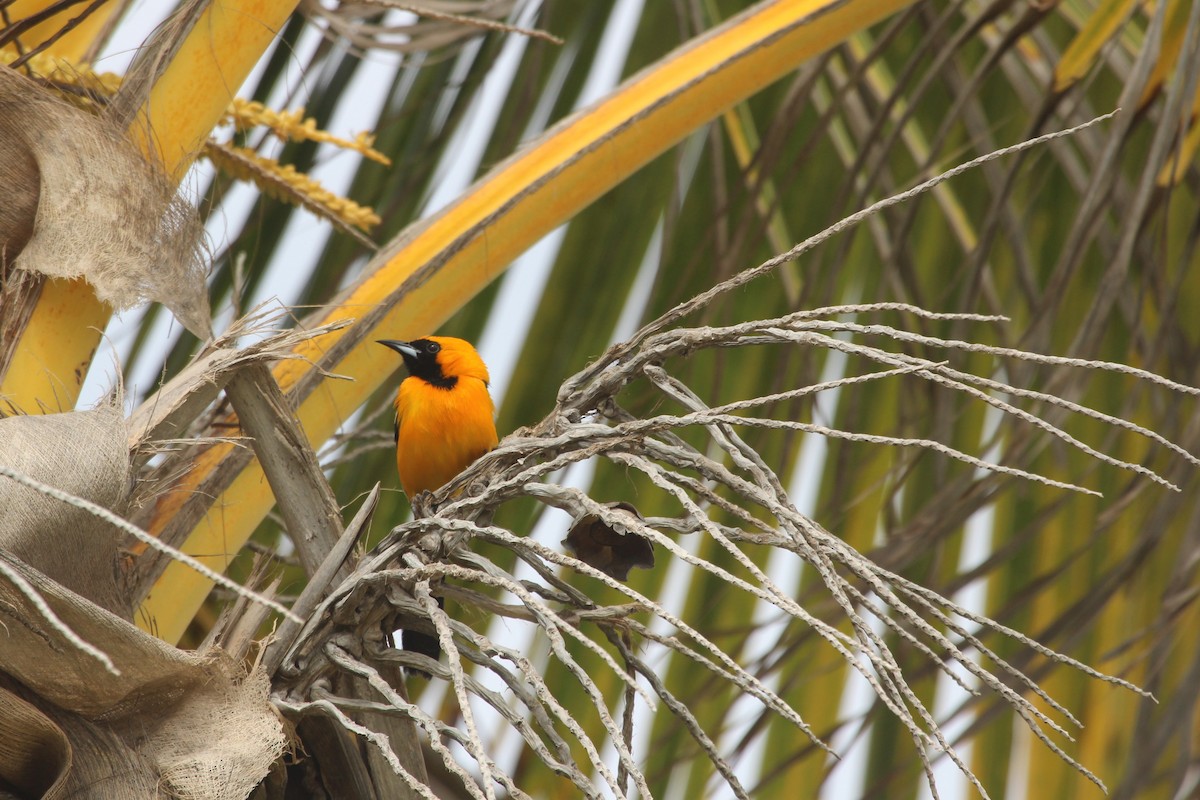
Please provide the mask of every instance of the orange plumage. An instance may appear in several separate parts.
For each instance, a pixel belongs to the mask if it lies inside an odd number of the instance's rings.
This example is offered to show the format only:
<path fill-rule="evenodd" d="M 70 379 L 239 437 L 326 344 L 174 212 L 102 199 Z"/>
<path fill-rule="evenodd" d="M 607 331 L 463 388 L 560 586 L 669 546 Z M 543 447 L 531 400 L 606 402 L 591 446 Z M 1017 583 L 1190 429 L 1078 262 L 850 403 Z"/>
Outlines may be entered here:
<path fill-rule="evenodd" d="M 497 445 L 498 439 L 493 419 L 494 408 L 487 386 L 489 378 L 486 366 L 473 347 L 466 341 L 450 337 L 428 337 L 410 342 L 380 341 L 401 354 L 410 373 L 401 383 L 395 399 L 397 463 L 402 487 L 410 499 L 420 492 L 436 490 L 451 480 L 470 464 Z"/>

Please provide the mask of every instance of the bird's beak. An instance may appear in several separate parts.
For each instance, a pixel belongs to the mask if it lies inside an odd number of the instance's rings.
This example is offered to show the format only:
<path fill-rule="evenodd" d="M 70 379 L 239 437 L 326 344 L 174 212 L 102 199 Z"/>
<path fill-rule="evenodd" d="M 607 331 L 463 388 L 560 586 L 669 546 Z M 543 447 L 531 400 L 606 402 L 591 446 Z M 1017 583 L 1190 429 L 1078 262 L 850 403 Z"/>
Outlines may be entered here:
<path fill-rule="evenodd" d="M 387 347 L 399 353 L 406 358 L 416 358 L 419 352 L 408 342 L 396 340 L 377 340 L 378 343 Z"/>

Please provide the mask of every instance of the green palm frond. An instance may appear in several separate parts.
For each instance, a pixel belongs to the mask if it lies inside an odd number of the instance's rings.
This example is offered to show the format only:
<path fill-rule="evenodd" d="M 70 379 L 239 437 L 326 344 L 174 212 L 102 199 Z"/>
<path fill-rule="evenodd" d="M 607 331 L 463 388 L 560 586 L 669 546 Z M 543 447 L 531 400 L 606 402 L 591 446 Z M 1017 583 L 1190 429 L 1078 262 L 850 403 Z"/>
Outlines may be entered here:
<path fill-rule="evenodd" d="M 886 310 L 870 322 L 911 333 L 892 342 L 897 359 L 929 357 L 929 341 L 971 341 L 988 348 L 956 352 L 946 368 L 1038 394 L 973 383 L 1086 443 L 1092 454 L 960 392 L 907 378 L 777 399 L 760 409 L 763 418 L 822 427 L 737 425 L 736 431 L 794 496 L 812 498 L 803 513 L 889 574 L 952 598 L 974 597 L 972 610 L 1080 662 L 1149 690 L 1159 703 L 1108 685 L 1006 635 L 950 619 L 932 619 L 932 636 L 979 636 L 971 658 L 988 670 L 1003 661 L 1032 679 L 1085 725 L 1057 754 L 1035 739 L 999 689 L 968 679 L 978 696 L 956 689 L 945 671 L 949 651 L 926 652 L 887 611 L 870 626 L 912 688 L 912 702 L 930 709 L 991 797 L 1099 797 L 1070 761 L 1082 764 L 1118 798 L 1177 798 L 1194 789 L 1200 634 L 1197 612 L 1196 468 L 1183 453 L 1200 453 L 1194 398 L 1123 374 L 1016 357 L 1015 350 L 1138 367 L 1181 384 L 1200 384 L 1200 288 L 1195 110 L 1200 96 L 1200 4 L 1081 0 L 1055 4 L 930 2 L 905 7 L 862 0 L 852 6 L 882 21 L 825 34 L 813 57 L 657 155 L 565 220 L 533 261 L 495 278 L 459 308 L 438 309 L 439 332 L 487 342 L 506 366 L 497 418 L 502 434 L 536 424 L 560 404 L 559 386 L 645 323 L 866 207 L 976 156 L 1121 109 L 1105 123 L 992 162 L 873 215 L 765 277 L 724 293 L 673 322 L 714 329 L 826 307 L 884 303 L 1011 320 L 1003 325 Z M 656 711 L 634 713 L 637 770 L 604 755 L 615 784 L 639 771 L 653 796 L 716 796 L 737 782 L 753 798 L 834 795 L 915 799 L 926 779 L 909 726 L 880 698 L 850 712 L 858 673 L 803 620 L 724 578 L 776 573 L 789 601 L 842 635 L 857 631 L 810 564 L 783 558 L 764 541 L 738 542 L 740 557 L 713 535 L 667 533 L 654 570 L 634 571 L 626 588 L 562 570 L 596 604 L 624 605 L 633 591 L 686 620 L 695 633 L 639 652 L 620 631 L 669 636 L 644 620 L 576 623 L 589 639 L 549 643 L 501 607 L 526 585 L 462 580 L 448 598 L 449 623 L 501 641 L 511 624 L 549 693 L 584 735 L 551 724 L 543 753 L 529 741 L 502 769 L 531 797 L 571 797 L 592 779 L 584 739 L 615 749 L 629 691 L 623 671 L 643 672 L 637 686 L 661 699 Z M 614 70 L 627 81 L 751 7 L 735 0 L 641 4 L 624 55 L 600 46 L 635 3 L 404 3 L 406 17 L 369 4 L 307 4 L 287 21 L 244 96 L 278 109 L 303 105 L 319 126 L 341 136 L 369 126 L 393 166 L 360 161 L 344 194 L 382 217 L 370 237 L 385 244 L 438 211 L 429 205 L 452 163 L 478 158 L 479 181 L 590 101 L 597 74 Z M 313 218 L 261 193 L 243 214 L 230 176 L 216 172 L 202 188 L 201 213 L 228 234 L 215 248 L 209 302 L 221 313 L 280 291 L 270 277 L 291 272 L 292 319 L 312 324 L 379 265 L 361 241 L 333 232 L 299 264 L 287 232 Z M 860 375 L 871 367 L 867 351 L 774 345 L 706 350 L 670 362 L 671 373 L 712 406 Z M 350 512 L 382 480 L 369 546 L 410 517 L 390 448 L 390 379 L 379 373 L 359 412 L 329 442 L 315 442 L 336 499 Z M 543 495 L 497 502 L 492 528 L 543 537 L 523 543 L 494 535 L 476 554 L 507 573 L 558 563 L 540 550 L 566 535 Z M 653 482 L 654 470 L 616 458 L 577 471 L 595 502 L 632 501 L 649 520 L 679 517 L 681 500 Z M 150 310 L 123 361 L 125 373 L 179 375 L 205 348 L 191 333 L 176 333 L 164 355 Z M 643 419 L 687 414 L 689 402 L 641 378 L 613 396 L 622 411 Z M 420 702 L 431 718 L 416 723 L 452 739 L 465 729 L 462 697 L 436 679 Z M 287 558 L 288 526 L 268 517 L 252 538 L 298 587 L 307 575 Z M 302 172 L 326 169 L 330 149 L 314 141 L 291 141 L 271 154 Z M 731 682 L 685 651 L 703 638 L 737 661 L 745 673 Z M 844 311 L 834 340 L 878 345 L 860 312 Z M 1002 466 L 999 473 L 922 448 L 881 446 L 883 441 L 931 442 Z M 729 466 L 704 428 L 677 426 L 679 441 Z M 850 776 L 816 741 L 861 748 L 862 772 Z M 368 93 L 380 112 L 350 132 L 334 124 Z M 462 152 L 485 102 L 499 106 L 476 154 Z M 1101 492 L 1100 499 L 1021 479 L 1016 470 Z M 154 461 L 157 479 L 192 467 L 191 453 Z M 1067 717 L 1022 685 L 1017 694 L 1066 728 Z M 366 89 L 356 79 L 385 56 L 397 66 Z M 767 515 L 712 511 L 713 524 L 736 527 Z M 1155 442 L 1111 422 L 1118 417 L 1161 434 Z M 205 424 L 229 411 L 215 406 L 191 430 L 221 437 Z M 879 599 L 859 584 L 852 607 L 863 611 Z M 253 559 L 243 550 L 230 574 L 244 579 Z M 756 706 L 746 687 L 762 685 L 774 699 Z M 814 733 L 810 740 L 780 709 L 792 709 Z M 488 80 L 513 59 L 511 82 Z M 826 435 L 832 429 L 877 437 L 875 441 Z M 663 696 L 679 699 L 692 717 L 672 712 Z M 1145 471 L 1158 473 L 1182 491 L 1156 486 Z M 538 590 L 567 592 L 539 573 Z M 732 494 L 709 488 L 713 509 Z M 209 598 L 209 619 L 225 599 Z"/>

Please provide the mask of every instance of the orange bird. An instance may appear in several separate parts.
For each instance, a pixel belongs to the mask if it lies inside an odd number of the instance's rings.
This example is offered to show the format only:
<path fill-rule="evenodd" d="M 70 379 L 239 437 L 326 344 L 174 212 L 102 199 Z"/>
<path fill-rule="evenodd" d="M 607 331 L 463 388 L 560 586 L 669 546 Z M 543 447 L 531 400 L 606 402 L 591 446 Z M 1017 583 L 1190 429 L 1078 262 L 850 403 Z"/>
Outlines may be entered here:
<path fill-rule="evenodd" d="M 489 374 L 484 363 L 470 343 L 457 338 L 432 336 L 411 341 L 381 340 L 377 342 L 399 352 L 410 374 L 401 383 L 394 402 L 396 413 L 395 435 L 397 465 L 402 486 L 411 501 L 419 492 L 436 490 L 453 479 L 469 465 L 499 443 L 493 418 L 494 408 L 488 389 Z M 404 631 L 402 649 L 427 655 L 436 660 L 440 657 L 440 646 L 436 637 L 416 631 Z"/>
<path fill-rule="evenodd" d="M 497 445 L 498 439 L 493 419 L 494 407 L 487 387 L 489 379 L 487 368 L 475 349 L 466 341 L 450 337 L 428 337 L 408 342 L 383 339 L 378 342 L 401 354 L 410 374 L 401 383 L 394 402 L 396 413 L 395 435 L 397 464 L 402 487 L 411 500 L 421 491 L 434 491 L 450 481 L 474 461 Z"/>

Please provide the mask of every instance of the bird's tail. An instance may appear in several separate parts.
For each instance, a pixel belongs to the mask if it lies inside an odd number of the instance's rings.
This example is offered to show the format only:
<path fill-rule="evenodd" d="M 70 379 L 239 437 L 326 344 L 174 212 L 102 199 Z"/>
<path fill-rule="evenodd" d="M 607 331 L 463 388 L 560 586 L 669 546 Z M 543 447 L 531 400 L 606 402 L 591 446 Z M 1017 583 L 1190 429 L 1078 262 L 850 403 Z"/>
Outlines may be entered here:
<path fill-rule="evenodd" d="M 438 636 L 414 630 L 402 630 L 401 635 L 401 648 L 406 651 L 427 656 L 435 661 L 440 661 L 441 648 Z M 408 668 L 407 672 L 429 679 L 430 675 L 423 670 Z M 444 609 L 445 605 L 444 598 L 436 597 L 439 609 Z"/>

